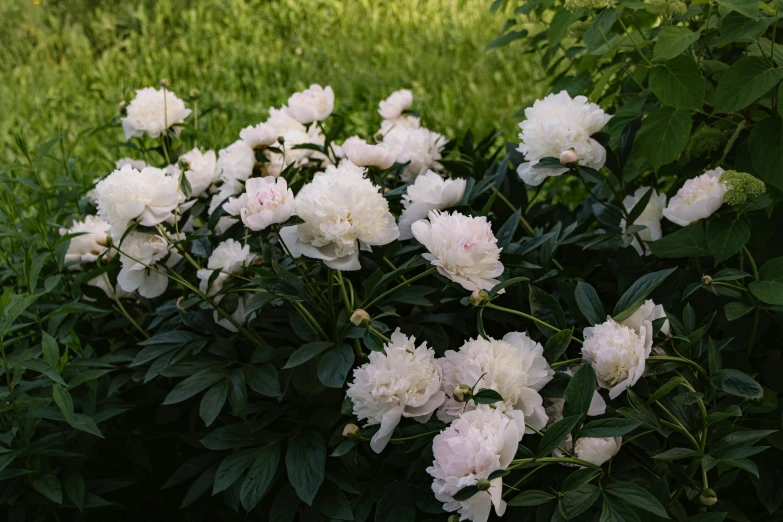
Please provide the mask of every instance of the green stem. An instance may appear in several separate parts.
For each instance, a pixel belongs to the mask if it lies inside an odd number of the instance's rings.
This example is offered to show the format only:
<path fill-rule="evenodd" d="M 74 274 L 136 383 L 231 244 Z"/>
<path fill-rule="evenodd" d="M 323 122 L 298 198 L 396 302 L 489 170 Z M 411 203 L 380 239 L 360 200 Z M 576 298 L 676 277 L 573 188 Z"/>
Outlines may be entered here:
<path fill-rule="evenodd" d="M 370 325 L 368 325 L 368 329 L 380 338 L 387 343 L 389 343 L 392 341 L 387 337 L 385 336 Z"/>
<path fill-rule="evenodd" d="M 600 469 L 600 467 L 592 463 L 573 457 L 545 457 L 541 458 L 528 458 L 515 460 L 511 461 L 513 465 L 507 469 L 512 469 L 526 464 L 535 462 L 548 463 L 568 463 L 596 469 Z"/>
<path fill-rule="evenodd" d="M 749 250 L 744 245 L 742 248 L 743 253 L 747 256 L 749 261 L 751 265 L 752 273 L 756 281 L 760 280 L 759 279 L 759 274 L 757 266 L 755 261 Z"/>
<path fill-rule="evenodd" d="M 568 366 L 572 364 L 581 364 L 582 360 L 581 356 L 580 358 L 568 359 L 569 360 L 559 361 L 551 364 L 550 366 L 552 369 L 556 369 L 564 366 Z"/>
<path fill-rule="evenodd" d="M 693 367 L 701 373 L 704 377 L 708 376 L 707 372 L 696 362 L 683 357 L 663 356 L 650 356 L 647 361 L 667 361 L 684 363 L 689 365 Z"/>
<path fill-rule="evenodd" d="M 659 406 L 674 422 L 669 424 L 676 426 L 681 433 L 686 436 L 693 445 L 696 450 L 701 451 L 701 447 L 700 445 L 693 436 L 682 424 L 677 417 L 672 414 L 660 401 L 655 401 L 655 404 Z"/>
<path fill-rule="evenodd" d="M 146 339 L 150 339 L 150 335 L 132 318 L 123 305 L 120 300 L 117 296 L 105 273 L 99 276 L 103 278 L 112 297 L 115 301 L 121 313 Z"/>
<path fill-rule="evenodd" d="M 433 430 L 435 431 L 430 431 L 416 435 L 404 437 L 395 438 L 391 438 L 389 442 L 396 442 L 412 440 L 420 438 L 426 436 L 434 434 L 440 433 L 440 430 Z M 359 440 L 368 441 L 372 438 L 363 437 L 359 436 Z"/>
<path fill-rule="evenodd" d="M 523 312 L 499 306 L 489 302 L 484 306 L 490 308 L 509 313 L 523 317 L 533 321 L 541 325 L 549 328 L 554 331 L 559 332 L 561 329 L 551 325 L 533 316 Z M 575 341 L 580 344 L 583 344 L 582 340 L 577 338 L 572 335 L 571 339 Z"/>
<path fill-rule="evenodd" d="M 338 270 L 336 272 L 338 281 L 340 285 L 345 307 L 347 313 L 349 318 L 350 318 L 353 312 L 353 309 L 351 305 L 345 285 L 345 283 L 342 275 L 342 271 Z"/>
<path fill-rule="evenodd" d="M 538 466 L 526 474 L 515 483 L 511 486 L 508 486 L 510 489 L 503 493 L 502 497 L 505 497 L 512 492 L 511 491 L 515 490 L 524 482 L 538 471 L 550 464 L 545 463 Z"/>
<path fill-rule="evenodd" d="M 436 271 L 436 267 L 431 267 L 425 271 L 390 289 L 374 299 L 369 303 L 361 307 L 366 310 L 368 309 L 381 300 L 396 291 Z"/>
<path fill-rule="evenodd" d="M 293 301 L 289 301 L 299 312 L 302 317 L 308 322 L 313 331 L 321 336 L 325 340 L 329 339 L 329 338 L 319 324 L 306 308 L 305 306 L 300 303 Z"/>

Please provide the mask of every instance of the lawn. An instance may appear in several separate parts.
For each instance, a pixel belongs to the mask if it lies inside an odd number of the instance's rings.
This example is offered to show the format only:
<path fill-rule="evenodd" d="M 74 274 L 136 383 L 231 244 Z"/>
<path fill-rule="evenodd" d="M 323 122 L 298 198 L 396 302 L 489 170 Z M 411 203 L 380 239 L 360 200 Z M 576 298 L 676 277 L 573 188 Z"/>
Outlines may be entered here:
<path fill-rule="evenodd" d="M 71 141 L 82 131 L 112 123 L 120 100 L 131 100 L 135 88 L 157 84 L 164 77 L 182 97 L 194 88 L 200 90 L 202 111 L 212 110 L 203 120 L 213 145 L 222 146 L 234 140 L 240 127 L 264 120 L 268 107 L 283 104 L 291 93 L 313 83 L 333 85 L 338 101 L 337 114 L 350 115 L 349 127 L 361 134 L 372 134 L 381 118 L 376 113 L 377 102 L 399 87 L 412 87 L 416 97 L 415 106 L 428 126 L 454 138 L 470 129 L 479 134 L 498 127 L 509 137 L 514 136 L 517 111 L 540 95 L 540 68 L 514 46 L 486 51 L 504 19 L 489 12 L 488 0 L 353 0 L 197 1 L 164 0 L 68 1 L 38 0 L 0 3 L 0 36 L 2 44 L 0 99 L 0 161 L 14 158 L 13 133 L 21 135 L 29 144 L 37 144 L 63 131 Z M 74 153 L 102 164 L 127 152 L 115 149 L 123 138 L 119 128 L 109 128 L 82 138 Z"/>

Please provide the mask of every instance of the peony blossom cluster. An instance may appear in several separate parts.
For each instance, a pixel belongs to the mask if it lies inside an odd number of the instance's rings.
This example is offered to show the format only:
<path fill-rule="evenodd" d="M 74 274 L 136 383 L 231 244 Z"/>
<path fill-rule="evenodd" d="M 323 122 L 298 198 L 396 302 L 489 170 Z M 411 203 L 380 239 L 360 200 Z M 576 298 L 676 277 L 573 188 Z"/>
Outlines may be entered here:
<path fill-rule="evenodd" d="M 669 221 L 681 226 L 686 226 L 692 223 L 710 216 L 723 205 L 727 188 L 720 178 L 725 171 L 719 167 L 714 170 L 710 170 L 701 175 L 686 181 L 669 203 L 662 213 Z"/>
<path fill-rule="evenodd" d="M 126 116 L 121 119 L 122 128 L 126 139 L 146 135 L 152 138 L 157 138 L 166 133 L 169 128 L 178 136 L 181 129 L 181 125 L 192 111 L 186 108 L 183 101 L 165 88 L 155 89 L 150 87 L 142 89 L 136 91 L 136 95 L 126 108 Z"/>
<path fill-rule="evenodd" d="M 401 198 L 404 209 L 399 220 L 400 240 L 413 238 L 411 227 L 416 221 L 427 218 L 431 210 L 444 210 L 458 205 L 462 199 L 466 188 L 466 180 L 460 178 L 454 179 L 445 179 L 431 169 L 417 177 L 413 184 L 409 185 L 405 195 Z"/>
<path fill-rule="evenodd" d="M 199 287 L 200 291 L 206 295 L 215 295 L 220 293 L 226 283 L 232 275 L 240 274 L 244 269 L 254 258 L 248 245 L 241 245 L 237 240 L 229 239 L 219 244 L 214 250 L 208 260 L 206 269 L 197 270 L 197 276 L 200 282 Z M 245 301 L 250 297 L 240 296 L 238 303 L 232 314 L 233 322 L 240 324 L 245 322 Z M 213 314 L 216 323 L 231 331 L 238 331 L 233 323 L 226 318 L 221 317 L 216 309 Z M 220 304 L 224 300 L 225 295 L 218 295 L 216 303 Z M 218 271 L 217 275 L 213 276 L 214 271 Z"/>

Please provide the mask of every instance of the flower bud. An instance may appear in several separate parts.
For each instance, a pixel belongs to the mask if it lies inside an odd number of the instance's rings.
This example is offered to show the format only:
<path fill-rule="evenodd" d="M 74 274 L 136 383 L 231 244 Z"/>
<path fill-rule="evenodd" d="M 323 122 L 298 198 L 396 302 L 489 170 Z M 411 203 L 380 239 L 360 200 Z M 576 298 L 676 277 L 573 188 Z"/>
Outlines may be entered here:
<path fill-rule="evenodd" d="M 189 170 L 191 166 L 189 161 L 187 159 L 183 158 L 179 158 L 178 162 L 177 163 L 180 170 L 185 171 Z"/>
<path fill-rule="evenodd" d="M 477 488 L 481 491 L 486 491 L 490 488 L 491 484 L 490 480 L 486 479 L 482 479 L 478 480 L 477 484 Z"/>
<path fill-rule="evenodd" d="M 460 515 L 456 514 L 452 515 L 450 515 L 447 521 L 448 522 L 460 522 Z"/>
<path fill-rule="evenodd" d="M 352 439 L 356 438 L 359 435 L 360 429 L 358 426 L 352 423 L 349 423 L 344 427 L 343 432 L 343 436 Z"/>
<path fill-rule="evenodd" d="M 484 290 L 476 290 L 471 293 L 470 299 L 470 303 L 474 306 L 479 306 L 483 302 L 489 300 L 489 294 Z"/>
<path fill-rule="evenodd" d="M 711 285 L 713 281 L 712 277 L 708 275 L 704 275 L 701 281 L 702 285 L 707 286 Z"/>
<path fill-rule="evenodd" d="M 352 314 L 350 320 L 354 325 L 366 328 L 370 323 L 371 317 L 366 311 L 361 309 L 356 309 Z"/>
<path fill-rule="evenodd" d="M 568 168 L 572 168 L 577 166 L 578 162 L 578 157 L 575 151 L 571 149 L 562 152 L 560 156 L 560 161 L 561 165 Z"/>
<path fill-rule="evenodd" d="M 161 79 L 159 83 L 161 87 L 165 89 L 169 89 L 170 85 L 167 79 L 163 78 L 165 79 Z"/>
<path fill-rule="evenodd" d="M 200 98 L 200 91 L 197 89 L 191 89 L 189 92 L 189 96 L 190 100 L 194 101 Z"/>
<path fill-rule="evenodd" d="M 452 396 L 455 401 L 461 403 L 470 400 L 472 393 L 471 387 L 465 384 L 462 384 L 454 388 Z"/>
<path fill-rule="evenodd" d="M 699 498 L 701 504 L 707 506 L 711 506 L 715 504 L 718 500 L 717 494 L 713 489 L 709 488 L 705 488 L 702 492 Z"/>

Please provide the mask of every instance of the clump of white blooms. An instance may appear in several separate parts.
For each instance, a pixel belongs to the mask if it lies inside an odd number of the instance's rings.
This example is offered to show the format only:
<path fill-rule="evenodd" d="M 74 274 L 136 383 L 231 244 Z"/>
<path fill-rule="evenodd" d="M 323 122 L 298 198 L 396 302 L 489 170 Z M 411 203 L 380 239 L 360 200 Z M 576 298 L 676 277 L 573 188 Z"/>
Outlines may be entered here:
<path fill-rule="evenodd" d="M 220 172 L 220 178 L 223 182 L 220 192 L 224 194 L 236 194 L 242 191 L 242 183 L 251 177 L 256 162 L 255 153 L 251 147 L 243 140 L 239 140 L 219 151 L 217 166 Z"/>
<path fill-rule="evenodd" d="M 647 360 L 651 352 L 653 339 L 653 328 L 652 321 L 666 316 L 662 308 L 648 299 L 632 316 L 620 323 L 609 317 L 605 323 L 584 329 L 584 343 L 582 349 L 583 359 L 592 365 L 595 371 L 600 385 L 608 389 L 610 398 L 614 399 L 626 389 L 634 385 L 643 374 Z M 665 324 L 661 331 L 667 332 L 669 326 Z"/>
<path fill-rule="evenodd" d="M 117 280 L 120 287 L 127 292 L 137 291 L 142 297 L 151 298 L 158 297 L 166 290 L 169 280 L 165 274 L 166 266 L 174 266 L 182 257 L 160 236 L 132 231 L 128 233 L 123 242 L 119 245 L 121 266 Z"/>
<path fill-rule="evenodd" d="M 262 230 L 273 224 L 282 223 L 288 220 L 293 213 L 295 201 L 293 193 L 287 186 L 286 180 L 282 177 L 276 178 L 270 176 L 263 178 L 253 178 L 248 180 L 245 186 L 246 192 L 238 198 L 232 198 L 224 207 L 229 213 L 240 216 L 243 223 L 250 229 L 256 231 Z"/>
<path fill-rule="evenodd" d="M 401 117 L 405 111 L 411 107 L 413 103 L 413 95 L 411 91 L 407 89 L 402 89 L 392 93 L 389 97 L 379 103 L 378 113 L 386 120 L 393 120 Z"/>
<path fill-rule="evenodd" d="M 255 126 L 248 126 L 240 131 L 240 139 L 253 149 L 261 147 L 266 147 L 274 144 L 277 140 L 277 133 L 275 129 L 270 123 L 262 122 Z"/>
<path fill-rule="evenodd" d="M 452 390 L 462 385 L 467 385 L 477 391 L 481 389 L 491 389 L 497 391 L 505 400 L 492 404 L 501 411 L 519 410 L 523 412 L 525 421 L 537 429 L 542 429 L 547 424 L 547 417 L 539 391 L 553 378 L 554 374 L 543 355 L 543 346 L 529 338 L 526 333 L 510 332 L 504 336 L 502 340 L 480 338 L 468 340 L 458 351 L 446 350 L 444 357 L 438 360 L 443 372 L 443 388 L 448 397 L 444 404 L 438 411 L 438 419 L 448 423 L 459 417 L 462 412 L 474 409 L 476 404 L 471 401 L 467 403 L 458 401 L 452 396 Z"/>
<path fill-rule="evenodd" d="M 149 87 L 137 90 L 135 98 L 127 105 L 126 116 L 121 119 L 122 127 L 126 139 L 143 136 L 145 134 L 152 138 L 156 138 L 165 133 L 170 127 L 178 137 L 181 128 L 180 126 L 192 111 L 185 108 L 184 102 L 170 91 Z"/>
<path fill-rule="evenodd" d="M 578 439 L 575 446 L 570 434 L 565 441 L 561 444 L 562 448 L 569 452 L 573 450 L 574 456 L 578 459 L 595 465 L 600 466 L 607 462 L 619 452 L 622 444 L 622 437 L 610 437 L 604 438 L 582 437 Z M 557 449 L 553 451 L 553 455 L 560 457 L 564 456 L 560 450 Z M 563 465 L 577 467 L 585 467 L 572 464 L 565 464 Z"/>
<path fill-rule="evenodd" d="M 387 169 L 393 165 L 395 160 L 395 154 L 382 143 L 374 145 L 368 143 L 355 135 L 345 140 L 342 146 L 342 150 L 345 156 L 349 160 L 356 165 L 362 167 L 376 167 L 383 170 Z"/>
<path fill-rule="evenodd" d="M 726 191 L 726 186 L 720 179 L 723 169 L 718 167 L 692 179 L 687 180 L 670 201 L 667 208 L 663 210 L 663 216 L 677 225 L 686 226 L 692 223 L 710 216 L 722 206 Z"/>
<path fill-rule="evenodd" d="M 216 155 L 214 151 L 201 152 L 197 147 L 179 157 L 180 163 L 184 165 L 186 169 L 184 174 L 191 187 L 191 192 L 193 197 L 197 197 L 208 191 L 212 184 L 219 179 L 220 175 L 218 168 Z"/>
<path fill-rule="evenodd" d="M 441 152 L 446 143 L 445 139 L 441 134 L 422 127 L 416 128 L 407 128 L 403 126 L 396 125 L 383 135 L 383 145 L 393 153 L 396 162 L 401 164 L 408 163 L 402 173 L 402 181 L 413 181 L 416 177 L 430 169 L 440 170 L 441 166 L 438 162 L 442 157 Z"/>
<path fill-rule="evenodd" d="M 391 336 L 391 342 L 384 346 L 385 353 L 374 351 L 369 354 L 369 361 L 353 371 L 354 380 L 348 386 L 347 394 L 353 402 L 353 413 L 361 420 L 366 419 L 366 426 L 381 425 L 379 429 L 372 438 L 370 446 L 378 454 L 385 448 L 402 417 L 409 417 L 423 423 L 428 421 L 434 411 L 443 403 L 445 396 L 441 389 L 441 369 L 436 363 L 434 351 L 424 343 L 416 347 L 414 337 L 407 337 L 397 329 Z"/>
<path fill-rule="evenodd" d="M 112 227 L 112 235 L 115 236 L 126 230 L 132 221 L 137 221 L 144 226 L 154 226 L 170 219 L 173 212 L 185 198 L 180 192 L 178 178 L 167 175 L 162 169 L 150 167 L 138 171 L 127 164 L 120 169 L 116 170 L 97 184 L 95 188 L 98 216 L 110 223 Z"/>
<path fill-rule="evenodd" d="M 324 87 L 317 84 L 312 84 L 309 88 L 302 92 L 297 92 L 291 96 L 285 109 L 290 116 L 302 124 L 308 124 L 317 121 L 321 121 L 327 118 L 332 112 L 334 108 L 334 92 L 330 86 Z"/>
<path fill-rule="evenodd" d="M 534 186 L 540 185 L 546 178 L 560 175 L 568 171 L 566 167 L 534 168 L 540 160 L 546 157 L 559 158 L 564 151 L 573 150 L 577 155 L 579 165 L 599 169 L 603 167 L 606 159 L 606 152 L 603 146 L 591 137 L 603 128 L 611 118 L 597 104 L 591 103 L 583 95 L 572 98 L 565 90 L 536 101 L 533 106 L 525 109 L 526 120 L 519 124 L 521 131 L 519 138 L 521 142 L 518 151 L 525 155 L 525 162 L 518 166 L 518 174 L 525 183 Z"/>
<path fill-rule="evenodd" d="M 453 496 L 463 488 L 477 485 L 480 479 L 487 480 L 493 472 L 507 468 L 513 459 L 524 432 L 524 419 L 520 411 L 514 420 L 485 404 L 476 409 L 465 413 L 433 439 L 433 465 L 426 470 L 433 478 L 432 489 L 437 500 L 444 503 L 443 509 L 450 512 L 458 511 L 461 520 L 471 520 L 475 522 L 487 522 L 493 505 L 497 516 L 503 516 L 507 504 L 502 498 L 502 476 L 492 479 L 487 490 L 478 492 L 465 501 L 454 500 Z"/>
<path fill-rule="evenodd" d="M 656 190 L 652 188 L 652 194 L 646 206 L 642 212 L 635 220 L 633 225 L 639 225 L 647 227 L 637 233 L 639 237 L 645 244 L 644 250 L 635 236 L 631 244 L 640 255 L 650 255 L 651 252 L 647 243 L 658 240 L 662 237 L 661 225 L 660 225 L 667 198 L 665 194 L 658 194 Z M 628 195 L 623 200 L 623 204 L 627 212 L 630 212 L 651 187 L 640 187 L 635 191 L 634 195 Z M 627 224 L 625 218 L 624 217 L 619 224 L 624 232 L 627 228 Z"/>
<path fill-rule="evenodd" d="M 462 199 L 466 188 L 466 180 L 461 178 L 453 179 L 445 179 L 433 170 L 429 170 L 416 178 L 415 182 L 407 187 L 406 194 L 402 196 L 402 202 L 404 209 L 399 219 L 400 239 L 403 240 L 412 238 L 411 224 L 421 219 L 426 219 L 431 210 L 443 210 L 458 205 Z"/>
<path fill-rule="evenodd" d="M 100 256 L 112 254 L 108 249 L 110 224 L 106 221 L 97 216 L 88 215 L 83 221 L 74 221 L 69 229 L 61 228 L 59 231 L 60 235 L 75 234 L 81 234 L 71 238 L 64 260 L 67 263 L 89 263 L 97 261 Z"/>
<path fill-rule="evenodd" d="M 497 240 L 492 232 L 491 226 L 485 216 L 470 217 L 457 212 L 450 213 L 432 210 L 429 214 L 429 220 L 420 220 L 412 224 L 412 235 L 429 250 L 423 256 L 435 266 L 439 273 L 463 286 L 467 290 L 490 290 L 499 282 L 496 278 L 502 274 L 504 269 L 499 257 L 501 250 L 497 245 Z"/>
<path fill-rule="evenodd" d="M 294 213 L 305 223 L 281 229 L 280 236 L 293 257 L 305 256 L 323 260 L 327 266 L 341 270 L 356 270 L 360 269 L 359 250 L 390 243 L 399 237 L 399 232 L 393 216 L 389 210 L 388 203 L 377 187 L 364 177 L 361 169 L 345 168 L 341 166 L 316 175 L 313 180 L 302 188 L 296 197 Z"/>
<path fill-rule="evenodd" d="M 293 148 L 298 145 L 310 144 L 324 146 L 325 138 L 317 125 L 313 124 L 309 128 L 293 118 L 283 109 L 270 108 L 266 124 L 270 125 L 274 130 L 282 144 L 275 147 L 282 150 L 282 154 L 268 150 L 264 151 L 269 161 L 261 166 L 268 175 L 277 177 L 288 165 L 305 166 L 312 159 L 327 160 L 326 156 L 318 151 L 306 148 Z"/>
<path fill-rule="evenodd" d="M 199 287 L 200 291 L 208 295 L 213 295 L 221 292 L 228 279 L 234 274 L 240 274 L 244 269 L 254 258 L 248 245 L 243 246 L 237 240 L 229 239 L 220 243 L 214 250 L 208 260 L 206 269 L 201 269 L 196 272 L 200 282 Z M 232 319 L 239 324 L 245 322 L 245 308 L 246 296 L 240 296 L 236 307 L 232 314 Z M 221 317 L 216 309 L 212 314 L 216 323 L 231 331 L 237 331 L 236 327 L 227 319 Z M 214 271 L 220 271 L 213 281 L 209 283 Z M 225 296 L 221 295 L 216 298 L 218 306 Z"/>

